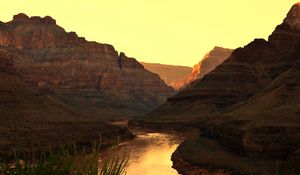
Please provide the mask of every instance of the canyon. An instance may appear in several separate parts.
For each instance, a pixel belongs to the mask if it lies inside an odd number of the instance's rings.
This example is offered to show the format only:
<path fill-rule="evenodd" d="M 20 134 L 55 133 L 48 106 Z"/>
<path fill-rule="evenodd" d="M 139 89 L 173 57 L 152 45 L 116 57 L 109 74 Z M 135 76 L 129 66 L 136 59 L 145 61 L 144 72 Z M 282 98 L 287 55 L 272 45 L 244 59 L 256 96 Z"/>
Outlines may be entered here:
<path fill-rule="evenodd" d="M 228 59 L 202 78 L 195 81 L 187 87 L 172 97 L 168 98 L 167 102 L 148 114 L 146 119 L 138 119 L 130 122 L 131 125 L 138 125 L 151 128 L 168 128 L 183 129 L 189 127 L 198 128 L 201 132 L 198 137 L 187 140 L 181 144 L 172 157 L 176 169 L 183 174 L 203 173 L 208 174 L 269 174 L 284 173 L 282 174 L 300 173 L 299 152 L 300 147 L 299 88 L 300 28 L 300 7 L 299 3 L 292 7 L 282 24 L 277 26 L 267 41 L 263 39 L 256 39 L 244 47 L 235 49 Z M 204 136 L 210 140 L 202 139 Z"/>
<path fill-rule="evenodd" d="M 12 20 L 6 23 L 0 22 L 0 105 L 0 133 L 1 137 L 0 142 L 0 157 L 9 157 L 13 155 L 14 149 L 27 149 L 34 145 L 39 149 L 49 147 L 58 148 L 62 145 L 71 145 L 75 143 L 79 145 L 87 145 L 96 140 L 101 136 L 102 144 L 109 145 L 119 140 L 125 140 L 134 137 L 127 128 L 112 125 L 107 122 L 123 118 L 128 118 L 144 114 L 165 101 L 167 97 L 173 94 L 174 90 L 160 79 L 158 75 L 145 70 L 143 66 L 133 58 L 128 57 L 122 52 L 118 53 L 112 45 L 88 41 L 73 32 L 67 32 L 61 27 L 57 25 L 55 20 L 49 16 L 43 17 L 34 16 L 29 18 L 26 14 L 21 13 L 14 16 Z"/>
<path fill-rule="evenodd" d="M 55 149 L 65 146 L 86 146 L 100 139 L 104 147 L 134 138 L 134 129 L 138 134 L 133 142 L 123 142 L 119 148 L 138 146 L 138 158 L 146 155 L 145 165 L 150 173 L 153 163 L 148 164 L 152 154 L 155 152 L 154 163 L 157 163 L 157 155 L 176 150 L 172 155 L 173 166 L 180 174 L 187 175 L 205 174 L 210 175 L 232 175 L 236 174 L 249 175 L 300 174 L 300 11 L 300 3 L 296 3 L 291 9 L 281 24 L 277 26 L 268 39 L 255 39 L 245 46 L 234 50 L 215 46 L 194 68 L 147 63 L 140 63 L 134 58 L 128 57 L 125 53 L 116 51 L 112 45 L 89 41 L 73 32 L 67 32 L 50 16 L 42 17 L 34 16 L 30 17 L 22 13 L 15 15 L 10 22 L 0 22 L 0 160 L 9 160 L 15 152 L 30 152 L 30 146 L 35 146 L 38 151 L 48 147 Z M 169 159 L 164 157 L 167 162 L 166 166 L 161 160 L 159 167 L 164 167 L 166 172 L 175 173 L 169 166 Z M 186 136 L 176 138 L 173 131 L 181 133 L 190 132 L 194 133 L 181 142 Z M 138 168 L 133 166 L 132 171 Z M 151 149 L 149 154 L 147 147 Z"/>

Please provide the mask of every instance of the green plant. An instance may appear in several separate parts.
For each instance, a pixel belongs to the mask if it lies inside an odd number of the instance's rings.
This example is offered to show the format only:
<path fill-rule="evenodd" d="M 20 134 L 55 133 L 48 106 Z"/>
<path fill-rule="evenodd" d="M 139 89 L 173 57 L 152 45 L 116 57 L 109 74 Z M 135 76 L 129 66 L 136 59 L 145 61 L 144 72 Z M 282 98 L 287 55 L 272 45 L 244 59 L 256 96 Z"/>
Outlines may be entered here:
<path fill-rule="evenodd" d="M 31 156 L 27 156 L 22 159 L 19 158 L 19 156 L 15 155 L 15 159 L 14 163 L 1 163 L 0 173 L 2 174 L 9 175 L 66 175 L 71 173 L 72 171 L 72 160 L 70 155 L 68 151 L 64 149 L 62 149 L 55 154 L 51 154 L 47 155 L 45 151 L 41 153 L 38 160 L 33 152 Z"/>
<path fill-rule="evenodd" d="M 77 175 L 98 175 L 99 163 L 100 145 L 100 144 L 95 143 L 92 148 L 91 152 L 87 154 L 84 148 L 79 152 L 76 150 L 76 146 L 74 146 L 74 173 L 75 171 Z"/>
<path fill-rule="evenodd" d="M 129 156 L 127 154 L 122 157 L 114 156 L 110 156 L 104 160 L 101 170 L 99 172 L 99 166 L 100 144 L 95 143 L 89 153 L 83 148 L 79 152 L 74 144 L 74 152 L 70 153 L 69 149 L 65 148 L 61 148 L 59 151 L 46 153 L 44 150 L 39 156 L 36 156 L 34 151 L 21 159 L 16 153 L 14 163 L 0 163 L 0 175 L 100 175 L 122 175 L 126 174 L 125 169 L 128 162 Z"/>
<path fill-rule="evenodd" d="M 100 172 L 100 175 L 122 175 L 126 174 L 126 169 L 125 169 L 129 159 L 129 154 L 124 154 L 124 155 L 120 157 L 116 155 L 114 155 L 105 160 L 104 161 L 103 166 Z"/>

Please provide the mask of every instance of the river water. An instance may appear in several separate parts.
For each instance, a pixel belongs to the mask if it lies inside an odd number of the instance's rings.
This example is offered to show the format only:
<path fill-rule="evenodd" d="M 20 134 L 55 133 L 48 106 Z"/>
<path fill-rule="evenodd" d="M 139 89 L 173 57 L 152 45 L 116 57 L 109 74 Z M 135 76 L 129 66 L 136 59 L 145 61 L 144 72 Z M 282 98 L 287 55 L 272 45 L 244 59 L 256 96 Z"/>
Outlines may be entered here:
<path fill-rule="evenodd" d="M 178 175 L 177 171 L 174 169 L 172 167 L 171 155 L 176 149 L 180 142 L 182 142 L 185 136 L 180 136 L 175 133 L 136 133 L 136 138 L 127 142 L 121 144 L 116 147 L 112 150 L 109 150 L 110 154 L 122 154 L 129 153 L 130 155 L 128 165 L 126 170 L 128 175 Z"/>

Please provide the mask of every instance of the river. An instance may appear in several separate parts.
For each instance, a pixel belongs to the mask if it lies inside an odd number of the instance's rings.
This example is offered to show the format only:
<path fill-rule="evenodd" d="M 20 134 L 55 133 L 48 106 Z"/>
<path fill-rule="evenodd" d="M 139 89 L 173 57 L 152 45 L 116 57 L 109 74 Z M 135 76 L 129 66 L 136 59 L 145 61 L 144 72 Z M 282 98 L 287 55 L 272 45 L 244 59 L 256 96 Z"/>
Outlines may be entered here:
<path fill-rule="evenodd" d="M 118 155 L 122 154 L 129 153 L 130 155 L 128 163 L 126 170 L 128 175 L 178 175 L 177 171 L 171 167 L 173 164 L 171 160 L 171 156 L 179 144 L 179 143 L 183 141 L 184 137 L 183 135 L 179 135 L 175 133 L 151 133 L 135 132 L 136 137 L 132 140 L 120 144 L 112 150 L 109 150 L 110 154 L 118 154 Z M 107 153 L 104 153 L 104 157 Z"/>

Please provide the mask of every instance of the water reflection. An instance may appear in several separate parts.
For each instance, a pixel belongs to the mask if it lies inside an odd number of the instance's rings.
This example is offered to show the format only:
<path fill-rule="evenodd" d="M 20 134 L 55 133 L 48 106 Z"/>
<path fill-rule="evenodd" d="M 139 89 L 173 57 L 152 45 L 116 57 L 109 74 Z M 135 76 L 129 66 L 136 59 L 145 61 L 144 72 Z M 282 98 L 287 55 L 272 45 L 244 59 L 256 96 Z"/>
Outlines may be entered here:
<path fill-rule="evenodd" d="M 136 138 L 131 141 L 122 144 L 113 150 L 113 153 L 118 154 L 130 153 L 130 157 L 127 169 L 127 175 L 178 175 L 177 171 L 172 168 L 171 156 L 179 144 L 183 139 L 183 137 L 174 134 L 158 133 L 145 133 L 143 134 L 138 134 Z"/>

